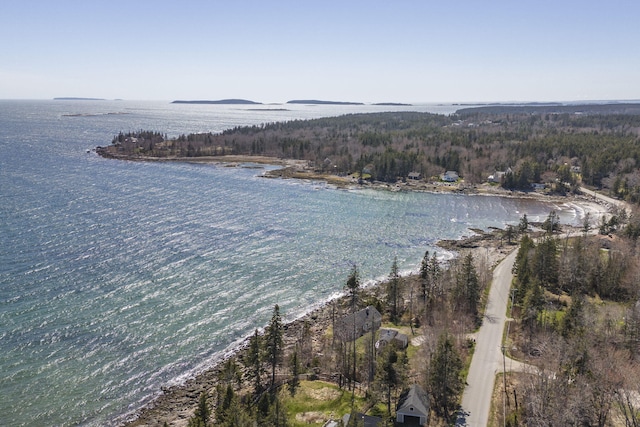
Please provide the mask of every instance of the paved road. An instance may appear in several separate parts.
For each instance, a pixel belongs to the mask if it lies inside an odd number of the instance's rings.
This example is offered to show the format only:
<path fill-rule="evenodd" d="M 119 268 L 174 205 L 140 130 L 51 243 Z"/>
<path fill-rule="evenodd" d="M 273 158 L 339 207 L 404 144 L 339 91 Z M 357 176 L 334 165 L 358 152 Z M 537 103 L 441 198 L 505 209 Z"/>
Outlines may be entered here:
<path fill-rule="evenodd" d="M 503 370 L 503 359 L 501 347 L 511 283 L 513 276 L 511 271 L 517 253 L 515 249 L 495 269 L 482 325 L 477 334 L 475 350 L 470 367 L 467 379 L 467 385 L 462 396 L 462 410 L 456 422 L 456 426 L 483 427 L 487 425 L 496 374 Z"/>
<path fill-rule="evenodd" d="M 598 199 L 610 204 L 611 205 L 617 206 L 622 208 L 623 207 L 630 211 L 630 206 L 625 202 L 621 200 L 615 199 L 588 189 L 584 187 L 579 187 L 579 191 L 585 194 L 594 198 L 594 199 Z"/>

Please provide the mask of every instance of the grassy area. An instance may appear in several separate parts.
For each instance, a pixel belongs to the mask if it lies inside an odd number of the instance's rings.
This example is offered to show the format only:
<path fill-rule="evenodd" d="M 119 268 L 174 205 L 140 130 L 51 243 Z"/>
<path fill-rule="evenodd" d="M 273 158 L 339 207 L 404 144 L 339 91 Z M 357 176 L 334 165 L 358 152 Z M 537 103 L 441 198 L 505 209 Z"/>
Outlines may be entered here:
<path fill-rule="evenodd" d="M 287 409 L 288 419 L 293 427 L 321 426 L 329 419 L 339 419 L 345 414 L 351 412 L 351 402 L 352 396 L 350 391 L 346 390 L 340 390 L 338 386 L 334 384 L 322 381 L 302 381 L 294 398 L 287 392 L 283 392 L 283 399 Z M 362 408 L 364 405 L 364 398 L 356 394 L 355 399 L 355 404 L 356 408 Z"/>

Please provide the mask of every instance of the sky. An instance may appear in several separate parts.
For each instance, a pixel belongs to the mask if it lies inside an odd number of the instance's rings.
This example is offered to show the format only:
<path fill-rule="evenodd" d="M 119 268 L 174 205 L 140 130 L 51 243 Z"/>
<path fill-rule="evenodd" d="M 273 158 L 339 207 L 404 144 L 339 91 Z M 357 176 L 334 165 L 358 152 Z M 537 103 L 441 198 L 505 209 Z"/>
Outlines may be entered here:
<path fill-rule="evenodd" d="M 290 1 L 200 0 L 104 0 L 0 0 L 0 99 L 50 99 L 54 97 L 89 97 L 138 100 L 176 100 L 241 98 L 266 103 L 277 103 L 295 99 L 316 99 L 337 101 L 431 103 L 448 102 L 532 102 L 640 99 L 640 1 L 463 0 L 452 1 L 412 0 L 363 1 L 355 0 Z"/>

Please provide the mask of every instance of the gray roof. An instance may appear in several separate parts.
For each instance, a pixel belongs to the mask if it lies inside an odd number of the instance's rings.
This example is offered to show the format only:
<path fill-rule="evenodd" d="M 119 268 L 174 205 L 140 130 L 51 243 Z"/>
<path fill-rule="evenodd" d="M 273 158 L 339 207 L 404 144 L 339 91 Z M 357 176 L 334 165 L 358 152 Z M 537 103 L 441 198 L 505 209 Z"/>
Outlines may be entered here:
<path fill-rule="evenodd" d="M 334 334 L 344 341 L 351 341 L 358 338 L 371 330 L 380 326 L 382 317 L 375 307 L 369 306 L 355 313 L 353 313 L 342 317 L 336 322 Z M 355 338 L 354 335 L 354 328 L 355 330 Z"/>
<path fill-rule="evenodd" d="M 417 384 L 413 384 L 408 391 L 404 392 L 401 396 L 396 413 L 401 413 L 415 416 L 422 415 L 426 417 L 429 415 L 429 399 L 427 393 Z"/>

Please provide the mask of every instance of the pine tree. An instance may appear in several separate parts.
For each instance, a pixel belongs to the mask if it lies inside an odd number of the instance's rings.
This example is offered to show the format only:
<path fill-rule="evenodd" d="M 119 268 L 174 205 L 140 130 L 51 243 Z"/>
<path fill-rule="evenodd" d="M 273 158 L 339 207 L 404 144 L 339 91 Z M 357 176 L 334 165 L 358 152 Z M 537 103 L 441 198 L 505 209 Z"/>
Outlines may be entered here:
<path fill-rule="evenodd" d="M 394 259 L 389 277 L 387 291 L 387 304 L 389 309 L 391 320 L 396 325 L 400 316 L 400 309 L 401 279 L 399 275 L 397 262 L 397 258 Z"/>
<path fill-rule="evenodd" d="M 264 374 L 261 339 L 257 328 L 249 340 L 249 345 L 246 357 L 244 359 L 246 371 L 244 372 L 247 379 L 253 383 L 254 393 L 258 395 L 263 391 L 262 376 Z"/>
<path fill-rule="evenodd" d="M 202 392 L 200 396 L 198 405 L 193 416 L 188 420 L 188 427 L 205 427 L 208 425 L 210 417 L 210 410 L 207 402 L 207 398 L 206 393 Z"/>
<path fill-rule="evenodd" d="M 391 415 L 391 402 L 392 392 L 399 384 L 399 376 L 396 365 L 398 358 L 396 351 L 392 344 L 389 344 L 384 347 L 378 358 L 382 361 L 378 365 L 376 379 L 378 384 L 382 389 L 385 397 L 385 401 L 387 408 L 387 414 Z"/>
<path fill-rule="evenodd" d="M 473 255 L 470 253 L 465 256 L 462 265 L 456 276 L 456 284 L 454 290 L 454 297 L 456 304 L 462 308 L 476 320 L 478 319 L 478 311 L 477 306 L 480 299 L 480 285 L 477 273 L 473 261 Z"/>
<path fill-rule="evenodd" d="M 355 308 L 358 296 L 360 285 L 360 279 L 358 270 L 356 265 L 354 264 L 351 271 L 346 283 L 345 288 L 346 293 L 350 300 L 351 304 L 352 311 L 355 311 Z"/>
<path fill-rule="evenodd" d="M 533 271 L 540 284 L 546 287 L 558 284 L 558 270 L 557 247 L 556 240 L 550 237 L 547 237 L 537 245 L 533 259 Z"/>
<path fill-rule="evenodd" d="M 451 414 L 464 387 L 464 382 L 461 374 L 463 366 L 462 360 L 454 346 L 452 339 L 446 332 L 439 337 L 437 346 L 435 351 L 431 358 L 428 375 L 429 390 L 433 398 L 434 408 L 435 412 L 440 416 L 450 421 Z"/>
<path fill-rule="evenodd" d="M 267 328 L 265 334 L 265 343 L 266 357 L 268 362 L 271 366 L 271 387 L 275 386 L 275 375 L 276 367 L 280 360 L 283 350 L 283 326 L 278 304 L 274 306 L 273 314 L 270 323 Z"/>
<path fill-rule="evenodd" d="M 289 390 L 292 397 L 295 396 L 297 389 L 300 384 L 299 374 L 300 369 L 297 352 L 295 350 L 291 357 L 291 364 L 290 362 L 291 370 L 291 374 L 292 378 L 289 382 Z"/>
<path fill-rule="evenodd" d="M 421 287 L 421 292 L 422 296 L 423 304 L 427 305 L 428 294 L 430 287 L 430 262 L 429 251 L 427 250 L 422 260 L 420 269 Z"/>

